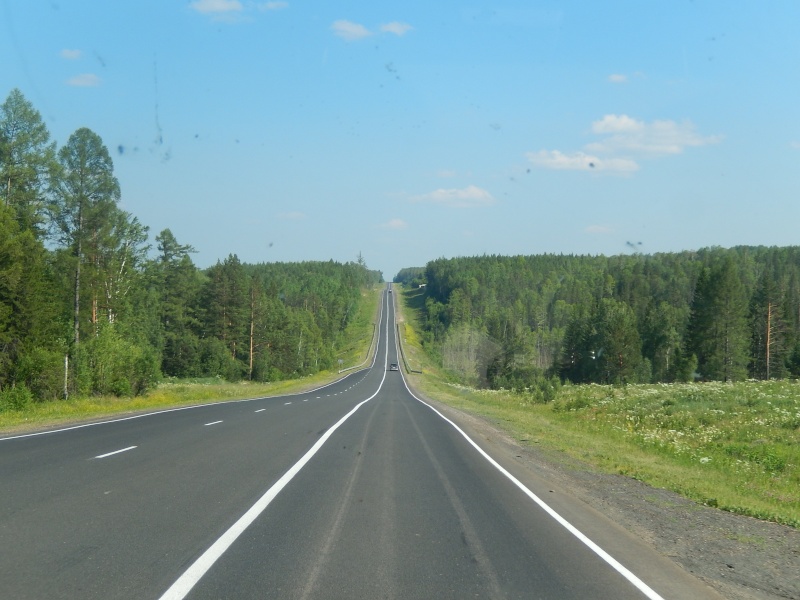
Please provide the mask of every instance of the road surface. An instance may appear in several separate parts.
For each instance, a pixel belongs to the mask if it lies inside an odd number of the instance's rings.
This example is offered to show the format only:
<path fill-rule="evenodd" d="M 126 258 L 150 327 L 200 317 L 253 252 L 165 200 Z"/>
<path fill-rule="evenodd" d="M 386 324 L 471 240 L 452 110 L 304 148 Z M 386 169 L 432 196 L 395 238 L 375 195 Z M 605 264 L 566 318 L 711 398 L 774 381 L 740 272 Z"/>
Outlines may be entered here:
<path fill-rule="evenodd" d="M 392 294 L 384 293 L 379 340 L 373 364 L 326 387 L 296 395 L 208 405 L 0 440 L 0 598 L 204 599 L 241 598 L 377 599 L 486 598 L 564 599 L 717 598 L 707 588 L 578 501 L 556 494 L 544 479 L 481 451 L 479 443 L 408 390 L 402 372 L 388 370 L 389 363 L 398 362 Z"/>

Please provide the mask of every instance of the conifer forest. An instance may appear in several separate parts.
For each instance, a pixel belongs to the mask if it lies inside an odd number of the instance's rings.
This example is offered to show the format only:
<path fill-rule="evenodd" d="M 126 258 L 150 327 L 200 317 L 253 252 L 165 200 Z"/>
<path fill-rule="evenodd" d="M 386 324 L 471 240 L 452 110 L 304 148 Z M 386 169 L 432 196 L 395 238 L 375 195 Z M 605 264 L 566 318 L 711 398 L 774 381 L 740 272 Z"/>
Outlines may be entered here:
<path fill-rule="evenodd" d="M 468 383 L 496 388 L 521 389 L 553 376 L 574 383 L 643 383 L 796 378 L 800 373 L 800 247 L 713 247 L 686 252 L 605 256 L 544 255 L 507 257 L 491 256 L 432 260 L 425 268 L 403 269 L 395 279 L 412 287 L 421 286 L 415 298 L 422 313 L 426 346 L 440 357 L 442 365 Z"/>
<path fill-rule="evenodd" d="M 231 381 L 245 380 L 269 381 L 306 375 L 334 366 L 344 330 L 356 314 L 363 297 L 361 290 L 381 281 L 380 273 L 367 269 L 361 256 L 354 263 L 318 262 L 244 264 L 233 254 L 202 270 L 192 262 L 193 247 L 166 228 L 152 238 L 148 227 L 119 205 L 124 192 L 114 174 L 112 158 L 101 137 L 88 128 L 78 128 L 60 149 L 51 138 L 38 110 L 17 90 L 12 90 L 0 107 L 0 384 L 1 406 L 23 405 L 33 401 L 96 394 L 131 395 L 144 392 L 164 377 L 219 377 Z"/>

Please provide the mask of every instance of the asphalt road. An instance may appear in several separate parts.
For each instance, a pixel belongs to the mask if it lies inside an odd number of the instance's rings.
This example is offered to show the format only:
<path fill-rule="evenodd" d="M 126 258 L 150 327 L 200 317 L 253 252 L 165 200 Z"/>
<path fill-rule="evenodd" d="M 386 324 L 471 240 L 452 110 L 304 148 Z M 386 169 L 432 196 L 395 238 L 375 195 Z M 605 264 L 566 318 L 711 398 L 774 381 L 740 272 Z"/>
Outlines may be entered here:
<path fill-rule="evenodd" d="M 398 362 L 391 294 L 385 294 L 375 364 L 322 389 L 297 395 L 209 405 L 0 441 L 0 599 L 321 598 L 535 598 L 552 599 L 715 598 L 706 588 L 575 499 L 558 497 L 536 474 L 502 470 L 503 456 L 495 464 L 453 423 L 410 393 L 400 372 L 387 371 L 389 362 Z"/>

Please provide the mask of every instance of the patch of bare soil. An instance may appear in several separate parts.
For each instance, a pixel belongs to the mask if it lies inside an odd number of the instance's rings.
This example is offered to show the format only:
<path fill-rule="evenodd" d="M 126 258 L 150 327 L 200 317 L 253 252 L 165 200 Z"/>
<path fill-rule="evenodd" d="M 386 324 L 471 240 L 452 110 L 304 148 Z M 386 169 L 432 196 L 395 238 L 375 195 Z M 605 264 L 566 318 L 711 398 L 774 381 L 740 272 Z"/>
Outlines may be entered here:
<path fill-rule="evenodd" d="M 517 462 L 546 472 L 557 480 L 557 484 L 611 519 L 717 591 L 721 595 L 732 600 L 751 600 L 800 599 L 800 531 L 793 528 L 733 514 L 696 503 L 670 491 L 654 488 L 628 477 L 597 472 L 588 465 L 565 455 L 546 452 L 534 447 L 522 446 L 503 432 L 493 422 L 432 401 L 436 406 L 461 425 L 484 439 L 493 439 L 512 449 Z"/>

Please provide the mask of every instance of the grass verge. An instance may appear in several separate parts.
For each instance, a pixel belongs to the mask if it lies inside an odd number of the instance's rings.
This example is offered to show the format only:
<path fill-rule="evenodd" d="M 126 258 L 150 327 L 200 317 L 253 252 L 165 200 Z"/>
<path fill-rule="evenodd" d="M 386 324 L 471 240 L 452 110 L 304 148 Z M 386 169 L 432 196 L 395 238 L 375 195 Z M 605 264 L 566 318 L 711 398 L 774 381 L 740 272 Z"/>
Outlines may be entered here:
<path fill-rule="evenodd" d="M 415 369 L 422 369 L 425 375 L 411 375 L 413 384 L 425 394 L 454 407 L 489 419 L 524 445 L 536 446 L 555 459 L 561 452 L 605 472 L 622 474 L 678 493 L 697 502 L 733 512 L 800 528 L 800 384 L 791 381 L 685 384 L 633 385 L 622 387 L 593 385 L 563 386 L 554 391 L 552 402 L 543 403 L 535 390 L 506 391 L 478 390 L 456 384 L 426 353 L 416 332 L 419 328 L 415 306 L 419 301 L 419 293 L 414 290 L 398 294 L 403 300 L 403 347 Z"/>

